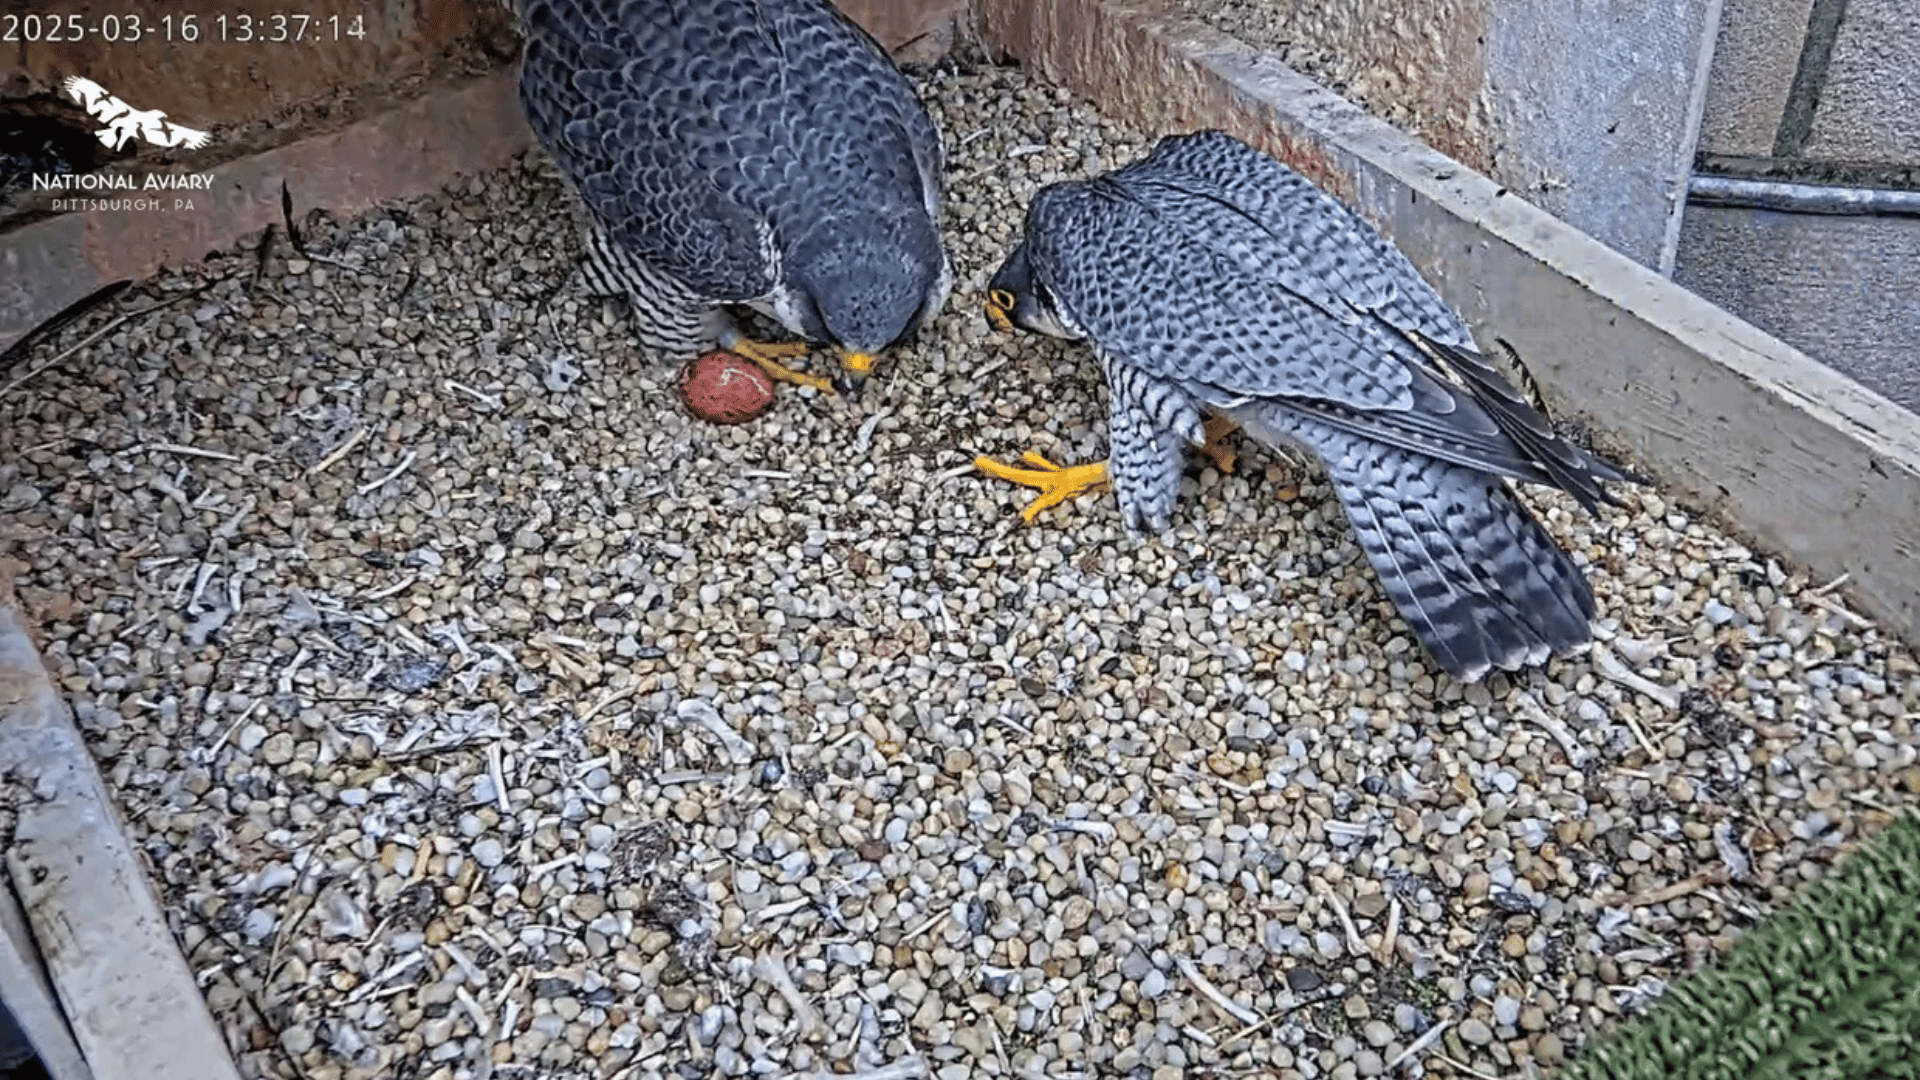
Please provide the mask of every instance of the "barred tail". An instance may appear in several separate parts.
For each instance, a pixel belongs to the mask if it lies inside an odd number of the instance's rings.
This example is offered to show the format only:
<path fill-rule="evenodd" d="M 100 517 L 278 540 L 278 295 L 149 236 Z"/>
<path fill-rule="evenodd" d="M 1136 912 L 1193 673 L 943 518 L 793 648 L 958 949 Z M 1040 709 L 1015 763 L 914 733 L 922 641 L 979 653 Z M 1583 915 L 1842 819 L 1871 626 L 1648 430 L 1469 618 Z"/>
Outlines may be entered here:
<path fill-rule="evenodd" d="M 1388 596 L 1428 653 L 1455 678 L 1473 682 L 1494 667 L 1512 671 L 1589 642 L 1596 601 L 1584 576 L 1499 477 L 1362 437 L 1282 407 L 1264 405 L 1238 417 L 1253 435 L 1272 442 L 1303 443 L 1323 459 L 1331 481 Z"/>

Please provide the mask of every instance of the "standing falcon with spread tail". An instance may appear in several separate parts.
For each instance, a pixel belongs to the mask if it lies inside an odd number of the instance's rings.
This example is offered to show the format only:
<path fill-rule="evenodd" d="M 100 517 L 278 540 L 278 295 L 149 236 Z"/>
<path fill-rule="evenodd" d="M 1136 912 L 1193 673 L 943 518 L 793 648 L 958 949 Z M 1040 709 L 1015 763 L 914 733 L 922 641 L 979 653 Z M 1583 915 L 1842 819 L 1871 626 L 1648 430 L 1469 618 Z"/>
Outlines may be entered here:
<path fill-rule="evenodd" d="M 1177 498 L 1186 445 L 1206 447 L 1236 425 L 1271 445 L 1303 447 L 1320 460 L 1390 598 L 1429 654 L 1458 679 L 1473 681 L 1495 667 L 1511 671 L 1590 641 L 1595 598 L 1582 574 L 1517 499 L 1504 477 L 1561 487 L 1592 511 L 1608 496 L 1601 483 L 1631 478 L 1565 442 L 1476 349 L 1467 329 L 1402 254 L 1352 211 L 1282 164 L 1223 133 L 1206 132 L 1164 139 L 1146 159 L 1090 181 L 1058 183 L 1040 191 L 1028 208 L 1023 239 L 991 281 L 987 312 L 994 323 L 1091 343 L 1111 388 L 1110 455 L 1106 463 L 1063 468 L 1030 453 L 1023 469 L 978 459 L 982 471 L 1043 490 L 1025 517 L 1110 482 L 1129 531 L 1164 530 Z"/>
<path fill-rule="evenodd" d="M 952 276 L 938 229 L 942 151 L 930 116 L 879 44 L 824 0 L 514 0 L 527 41 L 519 88 L 531 127 L 590 210 L 587 269 L 601 291 L 629 296 L 645 343 L 680 357 L 720 346 L 752 359 L 777 379 L 824 388 L 827 380 L 794 372 L 779 361 L 809 353 L 807 345 L 746 340 L 725 310 L 730 304 L 754 308 L 808 341 L 830 343 L 841 355 L 840 387 L 850 390 L 866 378 L 876 354 L 910 334 L 944 304 Z"/>

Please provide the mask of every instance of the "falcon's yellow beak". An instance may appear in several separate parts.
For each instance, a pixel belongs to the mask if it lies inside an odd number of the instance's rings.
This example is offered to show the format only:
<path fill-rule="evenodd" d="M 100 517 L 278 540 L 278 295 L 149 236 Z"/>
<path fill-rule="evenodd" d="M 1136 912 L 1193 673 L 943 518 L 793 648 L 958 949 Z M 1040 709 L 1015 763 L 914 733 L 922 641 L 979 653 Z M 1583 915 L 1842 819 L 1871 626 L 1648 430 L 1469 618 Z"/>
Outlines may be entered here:
<path fill-rule="evenodd" d="M 875 358 L 867 353 L 849 350 L 842 352 L 840 360 L 841 373 L 835 380 L 837 387 L 844 393 L 856 394 L 869 376 L 875 363 Z"/>
<path fill-rule="evenodd" d="M 1003 332 L 1011 332 L 1014 328 L 1011 318 L 1011 313 L 1017 301 L 1008 290 L 995 289 L 990 291 L 985 304 L 986 313 L 991 324 L 997 330 Z"/>

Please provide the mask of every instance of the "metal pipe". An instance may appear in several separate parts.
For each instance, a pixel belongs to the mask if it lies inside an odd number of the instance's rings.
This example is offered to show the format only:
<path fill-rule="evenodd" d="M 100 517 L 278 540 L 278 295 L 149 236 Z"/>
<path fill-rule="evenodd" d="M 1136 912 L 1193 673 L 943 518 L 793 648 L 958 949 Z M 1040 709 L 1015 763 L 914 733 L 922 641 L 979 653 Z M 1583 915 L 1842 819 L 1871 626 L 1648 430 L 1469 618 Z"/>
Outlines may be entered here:
<path fill-rule="evenodd" d="M 1689 181 L 1689 201 L 1698 205 L 1758 209 L 1790 213 L 1867 216 L 1920 216 L 1920 191 L 1841 187 L 1694 174 Z"/>

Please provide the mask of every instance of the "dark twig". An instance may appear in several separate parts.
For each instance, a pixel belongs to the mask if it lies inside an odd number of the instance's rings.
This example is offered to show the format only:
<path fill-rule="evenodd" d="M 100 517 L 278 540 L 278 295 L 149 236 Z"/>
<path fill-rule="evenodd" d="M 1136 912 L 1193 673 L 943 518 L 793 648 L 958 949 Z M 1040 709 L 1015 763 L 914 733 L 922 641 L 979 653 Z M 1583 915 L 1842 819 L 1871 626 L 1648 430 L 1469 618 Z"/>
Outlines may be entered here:
<path fill-rule="evenodd" d="M 174 306 L 210 289 L 215 282 L 210 282 L 191 290 L 122 315 L 69 348 L 30 370 L 0 389 L 0 400 L 5 398 L 34 378 L 64 361 L 75 353 L 96 341 L 127 322 L 162 309 Z"/>
<path fill-rule="evenodd" d="M 295 222 L 291 195 L 284 178 L 281 185 L 281 204 L 284 226 L 291 244 L 295 251 L 303 257 L 308 256 L 303 238 Z"/>
<path fill-rule="evenodd" d="M 9 369 L 39 343 L 73 322 L 92 309 L 116 297 L 134 283 L 131 279 L 114 282 L 99 288 L 85 297 L 71 304 L 19 338 L 0 355 L 0 372 Z"/>

